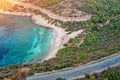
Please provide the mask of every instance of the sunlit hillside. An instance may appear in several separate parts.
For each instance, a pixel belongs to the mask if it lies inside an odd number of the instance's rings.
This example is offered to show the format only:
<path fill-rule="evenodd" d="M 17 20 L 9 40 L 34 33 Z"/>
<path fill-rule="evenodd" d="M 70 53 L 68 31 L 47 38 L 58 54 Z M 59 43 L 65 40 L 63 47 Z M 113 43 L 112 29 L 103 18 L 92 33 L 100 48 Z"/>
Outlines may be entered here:
<path fill-rule="evenodd" d="M 0 9 L 5 10 L 10 9 L 12 6 L 13 8 L 13 4 L 10 3 L 9 0 L 0 0 Z"/>
<path fill-rule="evenodd" d="M 40 7 L 46 7 L 57 3 L 61 1 L 62 0 L 43 0 L 42 2 L 42 0 L 37 3 Z"/>

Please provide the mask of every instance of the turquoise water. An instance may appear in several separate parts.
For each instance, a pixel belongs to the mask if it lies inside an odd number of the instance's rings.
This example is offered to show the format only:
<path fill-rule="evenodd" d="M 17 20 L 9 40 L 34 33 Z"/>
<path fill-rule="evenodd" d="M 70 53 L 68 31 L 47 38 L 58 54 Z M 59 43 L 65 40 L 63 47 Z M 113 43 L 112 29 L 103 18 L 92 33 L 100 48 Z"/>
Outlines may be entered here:
<path fill-rule="evenodd" d="M 6 66 L 12 64 L 29 63 L 37 62 L 37 61 L 42 59 L 45 56 L 49 49 L 51 41 L 52 35 L 52 31 L 49 29 L 41 27 L 33 23 L 32 22 L 30 18 L 24 17 L 13 16 L 3 15 L 0 14 L 0 67 Z"/>

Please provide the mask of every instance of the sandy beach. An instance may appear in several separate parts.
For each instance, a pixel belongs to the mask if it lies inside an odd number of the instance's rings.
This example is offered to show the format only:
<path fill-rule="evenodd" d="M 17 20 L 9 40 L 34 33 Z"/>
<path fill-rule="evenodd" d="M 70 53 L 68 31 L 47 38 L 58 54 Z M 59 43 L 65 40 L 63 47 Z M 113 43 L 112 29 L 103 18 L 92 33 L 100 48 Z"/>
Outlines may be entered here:
<path fill-rule="evenodd" d="M 67 34 L 67 32 L 63 29 L 60 27 L 56 26 L 53 24 L 48 23 L 48 21 L 43 18 L 39 15 L 33 15 L 32 18 L 33 22 L 35 22 L 35 24 L 41 25 L 48 28 L 52 29 L 53 33 L 53 37 L 51 43 L 50 50 L 48 54 L 49 55 L 45 55 L 47 56 L 41 61 L 47 60 L 51 58 L 56 56 L 57 51 L 62 48 L 63 48 L 63 45 L 68 42 L 70 38 L 74 38 L 79 34 L 81 34 L 84 30 L 84 29 L 73 32 L 71 34 Z"/>

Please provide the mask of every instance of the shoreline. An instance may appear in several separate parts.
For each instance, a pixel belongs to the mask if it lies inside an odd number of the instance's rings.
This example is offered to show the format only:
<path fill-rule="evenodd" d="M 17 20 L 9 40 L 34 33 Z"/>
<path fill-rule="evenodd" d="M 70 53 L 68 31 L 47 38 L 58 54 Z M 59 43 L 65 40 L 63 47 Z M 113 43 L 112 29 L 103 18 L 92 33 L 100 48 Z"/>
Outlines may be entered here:
<path fill-rule="evenodd" d="M 58 27 L 53 24 L 48 23 L 48 20 L 46 20 L 39 15 L 33 15 L 31 18 L 34 23 L 36 24 L 44 27 L 52 30 L 52 39 L 50 44 L 50 48 L 48 54 L 46 55 L 45 56 L 41 61 L 42 62 L 45 60 L 47 60 L 56 56 L 57 51 L 60 49 L 61 45 L 63 45 L 61 39 L 63 36 L 67 34 L 67 32 L 63 29 L 59 27 Z"/>
<path fill-rule="evenodd" d="M 64 37 L 62 36 L 67 34 L 67 32 L 65 30 L 52 24 L 48 23 L 49 22 L 40 16 L 42 15 L 36 15 L 32 13 L 17 12 L 13 12 L 5 11 L 0 10 L 0 14 L 8 15 L 17 16 L 29 17 L 32 21 L 34 23 L 38 25 L 52 30 L 52 39 L 50 44 L 50 48 L 47 55 L 45 55 L 45 57 L 40 61 L 43 62 L 45 60 L 47 60 L 53 57 L 55 57 L 57 52 L 60 48 L 60 47 L 62 44 L 61 38 Z"/>
<path fill-rule="evenodd" d="M 63 45 L 68 42 L 70 38 L 74 38 L 78 35 L 82 33 L 85 29 L 83 29 L 70 33 L 72 34 L 66 34 L 69 32 L 64 31 L 66 30 L 60 27 L 55 26 L 55 25 L 48 22 L 49 21 L 45 19 L 40 15 L 36 15 L 33 13 L 18 12 L 14 12 L 4 11 L 0 10 L 0 14 L 10 15 L 14 16 L 18 16 L 29 17 L 32 21 L 34 23 L 40 26 L 42 26 L 46 28 L 51 29 L 53 33 L 52 32 L 52 36 L 53 34 L 50 46 L 50 48 L 47 55 L 45 55 L 45 57 L 39 62 L 44 62 L 42 61 L 47 60 L 51 58 L 56 57 L 57 51 L 62 48 L 64 48 L 64 46 Z"/>

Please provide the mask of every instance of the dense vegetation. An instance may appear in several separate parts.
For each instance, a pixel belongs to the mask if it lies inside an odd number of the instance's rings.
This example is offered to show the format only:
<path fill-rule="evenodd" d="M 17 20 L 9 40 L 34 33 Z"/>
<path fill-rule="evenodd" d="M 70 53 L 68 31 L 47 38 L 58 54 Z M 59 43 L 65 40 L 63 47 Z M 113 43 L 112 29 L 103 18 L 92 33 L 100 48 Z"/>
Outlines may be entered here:
<path fill-rule="evenodd" d="M 86 12 L 92 13 L 93 14 L 92 21 L 95 23 L 104 23 L 105 22 L 110 18 L 120 14 L 120 4 L 119 0 L 85 0 L 87 4 L 84 5 L 86 6 L 81 7 L 82 10 Z"/>
<path fill-rule="evenodd" d="M 118 66 L 114 68 L 107 68 L 109 69 L 102 71 L 104 72 L 98 73 L 94 73 L 91 75 L 87 74 L 86 73 L 85 78 L 75 79 L 76 80 L 120 80 L 120 67 Z M 62 79 L 61 78 L 61 80 L 62 80 Z"/>
<path fill-rule="evenodd" d="M 109 55 L 116 53 L 120 51 L 120 25 L 119 27 L 120 23 L 120 16 L 117 17 L 111 20 L 111 23 L 102 27 L 99 26 L 99 29 L 93 28 L 89 30 L 87 30 L 85 35 L 83 34 L 82 36 L 85 36 L 84 41 L 84 43 L 82 43 L 79 47 L 79 41 L 81 36 L 77 36 L 75 39 L 70 39 L 69 43 L 66 45 L 65 46 L 67 47 L 58 51 L 57 57 L 56 57 L 44 62 L 44 63 L 40 65 L 39 64 L 33 65 L 38 67 L 33 69 L 32 69 L 31 73 L 35 72 L 38 71 L 36 72 L 43 71 L 49 71 L 57 69 L 61 69 L 66 67 L 70 67 L 78 65 L 80 63 L 85 63 L 92 60 L 96 60 Z"/>
<path fill-rule="evenodd" d="M 81 35 L 76 37 L 75 39 L 70 39 L 69 43 L 64 45 L 66 48 L 59 50 L 56 58 L 53 58 L 49 60 L 44 62 L 38 69 L 39 70 L 34 70 L 33 68 L 33 71 L 46 71 L 50 70 L 61 69 L 67 67 L 75 66 L 81 63 L 85 63 L 91 60 L 96 60 L 109 55 L 116 53 L 120 51 L 120 25 L 120 8 L 119 4 L 120 4 L 119 0 L 83 0 L 87 2 L 86 3 L 85 6 L 84 6 L 79 9 L 83 9 L 85 11 L 89 11 L 89 13 L 93 14 L 93 15 L 92 19 L 86 22 L 80 22 L 76 24 L 74 23 L 76 22 L 72 22 L 71 25 L 69 24 L 70 22 L 64 24 L 65 26 L 67 25 L 70 27 L 66 27 L 70 30 L 68 31 L 77 30 L 78 30 L 80 26 L 80 28 L 85 28 L 87 29 L 85 35 L 84 33 Z M 81 38 L 82 35 L 84 37 L 84 42 L 80 45 L 79 45 Z M 71 26 L 75 26 L 73 27 L 71 29 Z"/>
<path fill-rule="evenodd" d="M 120 78 L 120 70 L 112 69 L 108 69 L 105 73 L 103 77 L 103 80 L 119 80 Z"/>
<path fill-rule="evenodd" d="M 120 51 L 120 12 L 120 1 L 118 0 L 82 0 L 85 2 L 84 6 L 80 7 L 79 9 L 84 11 L 93 15 L 92 17 L 89 21 L 83 22 L 60 22 L 62 23 L 62 27 L 66 28 L 66 30 L 71 32 L 83 28 L 87 30 L 82 34 L 78 36 L 74 39 L 70 39 L 68 43 L 64 45 L 66 47 L 64 48 L 59 50 L 56 57 L 42 63 L 37 63 L 28 65 L 22 65 L 20 66 L 16 65 L 13 67 L 14 66 L 10 66 L 4 69 L 6 71 L 10 69 L 14 70 L 14 69 L 23 67 L 27 67 L 31 68 L 31 72 L 30 70 L 29 75 L 33 75 L 34 73 L 41 72 L 50 71 L 54 70 L 61 69 L 78 65 L 92 60 L 96 60 L 109 55 L 114 54 Z M 80 41 L 83 40 L 85 41 L 80 45 Z M 105 79 L 107 75 L 108 76 L 106 72 Z M 3 77 L 3 75 L 0 76 L 1 77 Z M 7 74 L 7 73 L 8 72 L 4 73 Z M 49 5 L 51 4 L 46 4 Z M 2 68 L 1 71 L 2 73 Z M 105 80 L 107 80 L 106 78 Z M 59 0 L 56 0 L 57 1 Z"/>
<path fill-rule="evenodd" d="M 120 14 L 120 1 L 118 0 L 81 0 L 84 1 L 84 6 L 80 7 L 78 7 L 78 9 L 86 12 L 87 13 L 93 14 L 92 15 L 92 19 L 86 22 L 75 22 L 77 23 L 73 22 L 72 22 L 63 23 L 65 24 L 61 26 L 67 27 L 67 30 L 71 31 L 76 30 L 83 28 L 90 28 L 94 27 L 94 25 L 98 24 L 102 23 L 100 24 L 105 24 L 106 22 L 107 21 L 112 18 Z"/>

